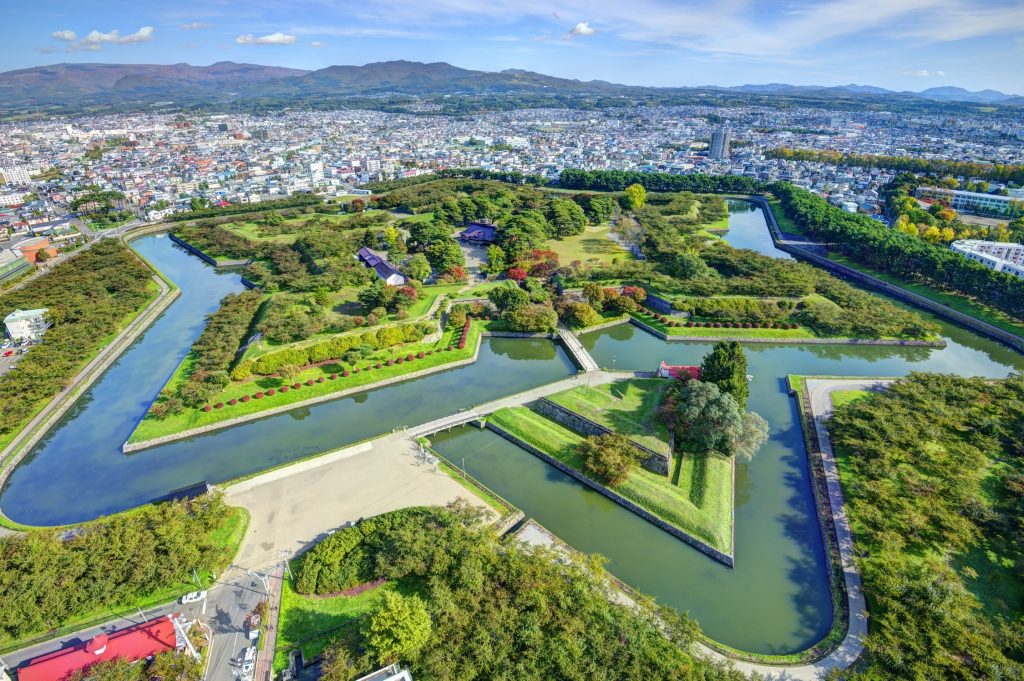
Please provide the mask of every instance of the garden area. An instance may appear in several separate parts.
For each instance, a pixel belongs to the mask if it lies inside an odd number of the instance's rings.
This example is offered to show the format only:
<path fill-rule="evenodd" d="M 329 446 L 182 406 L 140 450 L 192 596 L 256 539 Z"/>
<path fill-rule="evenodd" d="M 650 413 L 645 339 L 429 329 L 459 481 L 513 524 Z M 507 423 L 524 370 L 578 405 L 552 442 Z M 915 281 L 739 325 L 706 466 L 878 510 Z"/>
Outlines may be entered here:
<path fill-rule="evenodd" d="M 618 605 L 608 598 L 609 577 L 595 560 L 500 541 L 481 520 L 480 512 L 461 503 L 444 508 L 410 508 L 373 517 L 324 539 L 293 564 L 294 577 L 283 592 L 276 671 L 285 667 L 289 650 L 300 646 L 309 658 L 321 653 L 324 679 L 352 679 L 393 661 L 407 666 L 416 680 L 497 678 L 626 678 L 638 675 L 648 678 L 712 678 L 722 681 L 739 681 L 744 675 L 690 656 L 687 650 L 700 634 L 697 625 L 685 616 L 642 599 L 636 608 Z"/>
<path fill-rule="evenodd" d="M 670 524 L 727 554 L 732 553 L 732 506 L 733 502 L 732 459 L 709 451 L 703 455 L 686 453 L 684 457 L 704 460 L 681 469 L 677 463 L 674 479 L 649 471 L 633 464 L 624 479 L 611 487 L 618 493 Z M 580 450 L 586 438 L 525 407 L 500 410 L 489 416 L 488 421 L 568 466 L 586 474 L 587 468 Z M 683 480 L 683 474 L 701 476 L 699 480 Z"/>
<path fill-rule="evenodd" d="M 290 348 L 279 353 L 285 357 L 266 355 L 253 361 L 250 374 L 230 380 L 219 390 L 205 394 L 201 404 L 185 405 L 179 410 L 161 412 L 160 405 L 179 392 L 179 387 L 194 374 L 195 354 L 189 355 L 165 387 L 161 397 L 131 435 L 128 443 L 136 443 L 231 419 L 248 416 L 299 402 L 376 384 L 388 380 L 470 359 L 475 356 L 480 340 L 480 323 L 466 323 L 461 328 L 448 328 L 437 342 L 401 342 L 374 348 L 367 335 L 343 336 L 303 349 Z M 376 344 L 386 343 L 391 336 L 402 338 L 397 327 L 386 327 L 376 332 Z M 338 356 L 307 363 L 310 359 L 315 360 L 319 352 Z"/>
<path fill-rule="evenodd" d="M 1024 623 L 1024 526 L 1020 512 L 1024 492 L 1020 418 L 1024 410 L 1024 379 L 1016 377 L 997 381 L 932 374 L 911 374 L 878 393 L 840 395 L 828 427 L 835 449 L 872 621 L 866 642 L 867 658 L 846 678 L 955 679 L 1014 678 L 1024 673 L 1020 657 L 1021 627 Z"/>
<path fill-rule="evenodd" d="M 556 253 L 560 261 L 567 264 L 576 261 L 584 263 L 595 261 L 611 263 L 619 260 L 633 258 L 628 250 L 610 238 L 611 225 L 605 224 L 588 226 L 579 234 L 546 241 L 543 247 Z"/>

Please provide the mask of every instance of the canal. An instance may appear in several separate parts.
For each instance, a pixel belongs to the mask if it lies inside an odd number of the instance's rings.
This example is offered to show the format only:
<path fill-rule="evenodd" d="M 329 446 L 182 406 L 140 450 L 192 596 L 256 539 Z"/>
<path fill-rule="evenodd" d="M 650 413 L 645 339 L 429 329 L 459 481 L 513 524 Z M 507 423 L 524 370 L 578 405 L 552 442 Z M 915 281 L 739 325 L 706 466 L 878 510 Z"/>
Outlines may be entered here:
<path fill-rule="evenodd" d="M 467 471 L 516 505 L 575 548 L 608 557 L 610 571 L 630 585 L 696 617 L 707 636 L 742 650 L 781 655 L 805 649 L 820 640 L 831 626 L 832 616 L 826 573 L 826 560 L 811 494 L 807 460 L 795 403 L 786 393 L 786 374 L 899 376 L 916 371 L 999 377 L 1024 369 L 1024 357 L 995 342 L 925 314 L 941 325 L 946 348 L 907 348 L 880 346 L 745 344 L 752 377 L 749 406 L 771 424 L 770 439 L 750 463 L 736 466 L 736 566 L 731 570 L 706 557 L 492 433 L 468 428 L 437 438 L 436 450 L 458 462 L 464 458 Z M 673 364 L 698 364 L 712 346 L 705 343 L 667 343 L 629 324 L 584 335 L 581 341 L 601 367 L 653 371 L 662 359 Z M 772 256 L 782 254 L 774 248 L 762 213 L 745 202 L 730 202 L 730 243 Z"/>
<path fill-rule="evenodd" d="M 127 455 L 120 448 L 203 328 L 205 316 L 214 310 L 225 294 L 243 289 L 238 274 L 218 272 L 158 234 L 137 239 L 132 246 L 181 287 L 181 296 L 149 330 L 94 384 L 13 473 L 0 496 L 0 507 L 13 521 L 34 525 L 51 525 L 78 522 L 143 504 L 176 489 L 205 480 L 214 483 L 250 474 L 388 432 L 397 427 L 419 424 L 465 408 L 557 380 L 577 371 L 562 349 L 546 340 L 485 338 L 477 363 L 277 415 Z"/>
<path fill-rule="evenodd" d="M 771 439 L 750 463 L 737 466 L 736 567 L 730 571 L 488 431 L 466 428 L 437 437 L 437 450 L 454 460 L 464 459 L 467 470 L 578 549 L 607 556 L 612 573 L 663 603 L 691 612 L 710 637 L 737 648 L 764 653 L 788 653 L 808 647 L 826 634 L 832 619 L 825 574 L 825 560 L 809 485 L 806 456 L 794 403 L 785 393 L 785 374 L 897 376 L 916 370 L 999 377 L 1024 369 L 1024 357 L 964 329 L 941 322 L 946 348 L 746 345 L 752 377 L 750 408 L 764 416 L 771 426 Z M 197 481 L 219 482 L 270 468 L 561 378 L 576 371 L 561 349 L 544 340 L 486 339 L 476 364 L 126 455 L 119 450 L 224 294 L 242 289 L 238 275 L 216 271 L 157 235 L 140 238 L 132 245 L 183 289 L 181 297 L 97 382 L 16 470 L 0 495 L 0 504 L 11 519 L 28 524 L 64 524 L 134 507 Z M 628 324 L 585 335 L 581 340 L 601 366 L 651 371 L 660 362 L 695 364 L 711 347 L 705 343 L 665 343 Z M 743 202 L 731 203 L 728 242 L 777 257 L 762 214 Z"/>

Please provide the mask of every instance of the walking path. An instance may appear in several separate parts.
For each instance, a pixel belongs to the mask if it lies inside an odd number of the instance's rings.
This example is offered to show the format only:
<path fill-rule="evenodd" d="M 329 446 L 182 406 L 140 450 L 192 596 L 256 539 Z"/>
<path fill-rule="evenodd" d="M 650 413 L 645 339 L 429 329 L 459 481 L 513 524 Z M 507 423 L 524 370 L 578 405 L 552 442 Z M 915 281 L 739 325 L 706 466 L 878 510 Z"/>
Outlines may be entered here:
<path fill-rule="evenodd" d="M 832 520 L 835 528 L 843 571 L 849 616 L 846 636 L 836 649 L 824 658 L 812 664 L 798 666 L 782 667 L 738 661 L 734 663 L 735 667 L 747 674 L 758 671 L 768 681 L 798 680 L 815 681 L 823 678 L 832 669 L 844 669 L 852 665 L 863 652 L 868 626 L 868 615 L 861 577 L 854 560 L 854 540 L 848 517 L 833 448 L 825 425 L 833 410 L 831 395 L 835 390 L 880 390 L 892 381 L 873 379 L 807 379 L 805 385 L 809 394 L 817 441 L 825 474 Z M 700 645 L 703 652 L 713 659 L 728 660 L 725 656 Z"/>

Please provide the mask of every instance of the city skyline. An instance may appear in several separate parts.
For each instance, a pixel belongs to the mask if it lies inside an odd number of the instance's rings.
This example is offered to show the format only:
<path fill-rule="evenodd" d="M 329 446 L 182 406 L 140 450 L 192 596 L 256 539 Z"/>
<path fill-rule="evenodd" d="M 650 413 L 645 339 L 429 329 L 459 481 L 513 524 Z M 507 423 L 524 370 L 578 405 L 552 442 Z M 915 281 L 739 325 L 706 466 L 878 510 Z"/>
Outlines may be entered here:
<path fill-rule="evenodd" d="M 797 85 L 838 85 L 850 83 L 916 91 L 938 86 L 957 86 L 972 90 L 991 88 L 1010 94 L 1024 93 L 1024 78 L 1006 56 L 1024 45 L 1024 5 L 999 1 L 978 8 L 957 0 L 899 0 L 895 2 L 802 2 L 780 7 L 742 0 L 721 3 L 648 1 L 626 7 L 604 2 L 564 2 L 554 12 L 548 4 L 532 2 L 478 4 L 449 0 L 423 7 L 405 0 L 375 1 L 340 6 L 308 0 L 287 5 L 274 2 L 178 4 L 172 9 L 118 1 L 97 7 L 60 2 L 6 9 L 13 48 L 0 64 L 2 71 L 63 62 L 210 64 L 221 60 L 314 69 L 340 64 L 358 64 L 395 59 L 443 61 L 465 68 L 495 71 L 514 67 L 581 80 L 597 79 L 632 85 L 689 86 L 782 82 Z"/>

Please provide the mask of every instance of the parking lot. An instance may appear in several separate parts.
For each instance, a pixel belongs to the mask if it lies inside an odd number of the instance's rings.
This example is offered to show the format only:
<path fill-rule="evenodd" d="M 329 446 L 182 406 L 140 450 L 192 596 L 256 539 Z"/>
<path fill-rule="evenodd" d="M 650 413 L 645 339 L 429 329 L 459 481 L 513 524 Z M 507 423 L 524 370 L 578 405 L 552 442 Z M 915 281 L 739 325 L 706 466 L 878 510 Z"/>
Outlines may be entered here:
<path fill-rule="evenodd" d="M 23 357 L 23 352 L 27 352 L 29 346 L 18 347 L 16 346 L 5 346 L 0 349 L 0 375 L 4 375 L 17 365 Z"/>

